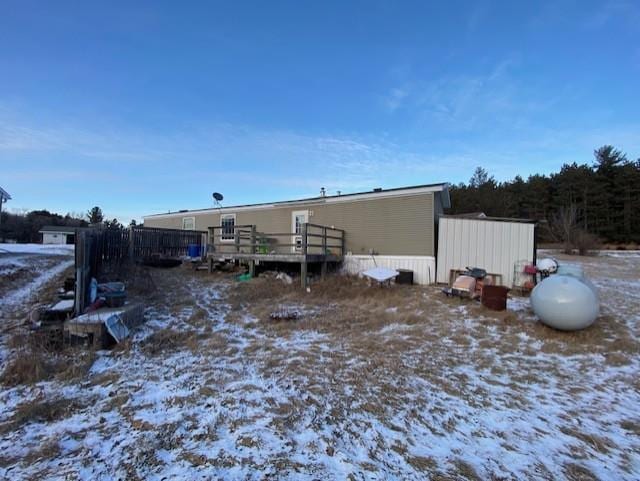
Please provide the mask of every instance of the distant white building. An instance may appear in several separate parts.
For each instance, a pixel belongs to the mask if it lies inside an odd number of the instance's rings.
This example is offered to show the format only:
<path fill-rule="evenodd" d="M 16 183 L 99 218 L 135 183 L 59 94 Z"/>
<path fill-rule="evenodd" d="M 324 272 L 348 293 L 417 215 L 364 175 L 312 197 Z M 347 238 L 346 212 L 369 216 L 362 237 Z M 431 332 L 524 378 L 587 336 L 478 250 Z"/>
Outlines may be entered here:
<path fill-rule="evenodd" d="M 75 243 L 75 239 L 76 229 L 71 227 L 61 226 L 44 226 L 39 232 L 42 236 L 42 244 L 71 244 Z"/>

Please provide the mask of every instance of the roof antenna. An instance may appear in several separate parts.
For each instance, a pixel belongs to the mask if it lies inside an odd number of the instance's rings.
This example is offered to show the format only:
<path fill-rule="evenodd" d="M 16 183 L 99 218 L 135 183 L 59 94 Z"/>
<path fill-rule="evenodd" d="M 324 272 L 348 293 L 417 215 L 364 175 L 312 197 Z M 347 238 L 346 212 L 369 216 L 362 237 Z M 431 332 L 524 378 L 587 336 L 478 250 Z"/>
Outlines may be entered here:
<path fill-rule="evenodd" d="M 221 202 L 223 199 L 224 198 L 222 194 L 217 192 L 213 192 L 212 196 L 214 200 L 214 205 L 218 208 L 222 208 Z"/>

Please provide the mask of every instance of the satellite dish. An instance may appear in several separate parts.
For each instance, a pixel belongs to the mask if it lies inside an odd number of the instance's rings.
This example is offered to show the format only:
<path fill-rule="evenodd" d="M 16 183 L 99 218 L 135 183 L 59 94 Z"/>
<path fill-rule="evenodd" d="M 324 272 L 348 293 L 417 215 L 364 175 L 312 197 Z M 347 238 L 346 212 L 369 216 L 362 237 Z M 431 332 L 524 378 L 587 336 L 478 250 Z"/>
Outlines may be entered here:
<path fill-rule="evenodd" d="M 213 195 L 214 200 L 217 202 L 219 202 L 223 200 L 223 195 L 217 192 L 214 192 Z"/>

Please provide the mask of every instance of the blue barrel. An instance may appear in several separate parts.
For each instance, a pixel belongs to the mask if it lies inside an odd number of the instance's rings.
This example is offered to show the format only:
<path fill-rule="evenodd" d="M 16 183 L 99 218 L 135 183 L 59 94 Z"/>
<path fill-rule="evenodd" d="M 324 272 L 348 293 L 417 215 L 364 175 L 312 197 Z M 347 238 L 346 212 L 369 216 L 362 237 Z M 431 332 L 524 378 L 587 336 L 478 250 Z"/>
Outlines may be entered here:
<path fill-rule="evenodd" d="M 188 256 L 191 257 L 200 257 L 201 255 L 201 246 L 198 244 L 189 244 L 188 247 Z"/>

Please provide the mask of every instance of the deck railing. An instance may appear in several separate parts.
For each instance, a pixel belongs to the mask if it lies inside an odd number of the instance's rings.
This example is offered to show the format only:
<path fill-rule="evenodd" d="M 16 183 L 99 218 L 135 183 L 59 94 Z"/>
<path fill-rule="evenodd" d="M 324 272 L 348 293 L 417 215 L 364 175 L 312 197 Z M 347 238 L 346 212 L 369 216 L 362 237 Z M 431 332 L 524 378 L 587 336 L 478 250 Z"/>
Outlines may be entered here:
<path fill-rule="evenodd" d="M 218 254 L 258 254 L 267 255 L 280 254 L 321 255 L 343 257 L 345 250 L 345 234 L 344 230 L 333 227 L 303 222 L 300 226 L 300 232 L 264 232 L 258 231 L 255 225 L 215 226 L 209 228 L 209 252 L 214 252 Z"/>

